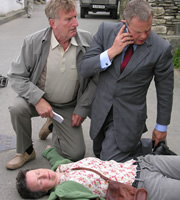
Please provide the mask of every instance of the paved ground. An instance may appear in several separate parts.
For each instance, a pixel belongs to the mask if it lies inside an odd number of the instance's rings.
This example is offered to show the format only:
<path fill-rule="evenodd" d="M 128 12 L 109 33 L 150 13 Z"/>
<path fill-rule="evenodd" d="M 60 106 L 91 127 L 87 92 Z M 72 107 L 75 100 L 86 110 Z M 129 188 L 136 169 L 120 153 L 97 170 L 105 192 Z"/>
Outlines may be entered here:
<path fill-rule="evenodd" d="M 27 19 L 26 15 L 22 15 L 22 16 L 10 21 L 6 19 L 9 22 L 5 23 L 1 23 L 2 17 L 0 20 L 0 66 L 0 74 L 6 75 L 9 69 L 11 63 L 13 59 L 17 56 L 19 51 L 22 44 L 23 38 L 27 35 L 47 26 L 48 23 L 44 14 L 44 6 L 34 6 L 34 12 L 31 19 Z M 15 178 L 17 174 L 17 170 L 13 171 L 6 170 L 5 164 L 15 153 L 15 149 L 10 150 L 2 151 L 0 153 L 0 161 L 1 165 L 0 176 L 0 188 L 1 200 L 19 200 L 20 198 L 16 191 L 15 184 Z M 180 140 L 180 80 L 180 72 L 175 69 L 175 81 L 174 100 L 174 104 L 172 114 L 172 121 L 169 127 L 168 132 L 168 144 L 171 149 L 180 155 L 180 146 L 179 148 Z M 11 103 L 13 98 L 15 97 L 15 93 L 11 89 L 9 84 L 6 88 L 0 88 L 0 117 L 1 121 L 0 130 L 0 135 L 6 135 L 11 137 L 15 135 L 12 128 L 10 121 L 10 115 L 9 117 L 8 107 Z M 33 137 L 35 149 L 37 153 L 37 159 L 27 164 L 23 168 L 50 167 L 49 163 L 41 156 L 41 152 L 45 149 L 46 145 L 51 143 L 51 137 L 44 141 L 39 140 L 38 136 L 38 132 L 45 120 L 40 118 L 36 118 L 32 120 L 33 132 Z M 154 85 L 152 84 L 148 93 L 148 119 L 147 124 L 149 131 L 145 135 L 145 137 L 151 136 L 152 131 L 155 123 L 156 117 L 156 99 L 155 94 Z M 85 19 L 78 19 L 80 28 L 88 30 L 95 33 L 100 22 L 106 20 L 112 21 L 108 16 L 104 16 L 98 15 L 98 18 L 92 15 Z M 87 149 L 86 150 L 86 156 L 93 156 L 92 149 L 92 143 L 90 139 L 88 134 L 89 130 L 89 119 L 86 119 L 83 125 L 84 135 Z M 47 199 L 46 197 L 41 199 Z"/>

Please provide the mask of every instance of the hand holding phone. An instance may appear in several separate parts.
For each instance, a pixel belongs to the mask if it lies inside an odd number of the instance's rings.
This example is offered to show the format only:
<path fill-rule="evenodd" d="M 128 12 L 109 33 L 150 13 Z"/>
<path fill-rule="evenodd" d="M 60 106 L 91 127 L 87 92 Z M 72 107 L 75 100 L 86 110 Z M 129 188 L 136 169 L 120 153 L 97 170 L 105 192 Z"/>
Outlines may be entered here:
<path fill-rule="evenodd" d="M 123 24 L 124 22 L 124 24 L 121 28 L 115 39 L 113 44 L 111 48 L 108 49 L 108 55 L 110 60 L 111 60 L 116 56 L 121 53 L 122 53 L 122 52 L 127 45 L 132 44 L 134 43 L 133 38 L 131 33 L 129 33 L 127 25 L 124 20 Z"/>

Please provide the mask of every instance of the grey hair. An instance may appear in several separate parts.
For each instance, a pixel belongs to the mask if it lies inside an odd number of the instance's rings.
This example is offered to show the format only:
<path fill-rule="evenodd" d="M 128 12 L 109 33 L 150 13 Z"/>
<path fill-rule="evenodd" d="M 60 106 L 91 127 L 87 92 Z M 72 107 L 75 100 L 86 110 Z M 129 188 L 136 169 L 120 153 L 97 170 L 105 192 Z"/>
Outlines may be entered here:
<path fill-rule="evenodd" d="M 149 4 L 149 3 L 144 0 L 133 0 L 129 2 L 128 3 L 125 9 L 124 10 L 123 15 L 123 19 L 126 20 L 127 24 L 129 24 L 133 17 L 139 17 L 137 18 L 141 21 L 148 21 L 151 16 L 153 16 L 153 12 L 152 8 Z"/>
<path fill-rule="evenodd" d="M 54 19 L 58 18 L 58 11 L 61 9 L 65 11 L 66 12 L 68 12 L 74 9 L 76 6 L 75 0 L 49 0 L 45 8 L 45 13 L 48 19 Z"/>

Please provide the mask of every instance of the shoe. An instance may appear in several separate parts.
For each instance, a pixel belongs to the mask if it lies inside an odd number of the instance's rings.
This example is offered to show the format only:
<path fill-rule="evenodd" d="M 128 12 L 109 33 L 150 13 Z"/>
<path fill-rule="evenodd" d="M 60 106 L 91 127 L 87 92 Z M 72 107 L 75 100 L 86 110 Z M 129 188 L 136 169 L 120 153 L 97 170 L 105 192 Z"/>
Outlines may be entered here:
<path fill-rule="evenodd" d="M 27 18 L 31 18 L 31 15 L 29 14 L 28 13 Z"/>
<path fill-rule="evenodd" d="M 34 4 L 39 5 L 40 5 L 42 4 L 38 1 L 36 1 L 34 0 Z"/>
<path fill-rule="evenodd" d="M 154 148 L 153 153 L 155 155 L 177 155 L 177 154 L 170 150 L 169 147 L 164 143 L 166 142 L 159 142 L 159 144 Z"/>
<path fill-rule="evenodd" d="M 53 124 L 51 119 L 49 118 L 48 117 L 46 122 L 42 127 L 39 133 L 39 137 L 41 140 L 45 140 L 52 131 L 52 129 L 50 129 L 50 126 L 54 125 Z"/>
<path fill-rule="evenodd" d="M 27 153 L 26 152 L 22 154 L 15 154 L 17 155 L 13 158 L 7 163 L 6 162 L 6 167 L 7 169 L 11 169 L 12 170 L 17 169 L 23 166 L 23 165 L 31 160 L 34 160 L 36 156 L 34 149 L 33 151 L 30 155 Z"/>
<path fill-rule="evenodd" d="M 22 4 L 23 4 L 21 0 L 17 0 L 16 2 Z"/>
<path fill-rule="evenodd" d="M 41 0 L 40 1 L 41 4 L 45 4 L 45 1 Z"/>

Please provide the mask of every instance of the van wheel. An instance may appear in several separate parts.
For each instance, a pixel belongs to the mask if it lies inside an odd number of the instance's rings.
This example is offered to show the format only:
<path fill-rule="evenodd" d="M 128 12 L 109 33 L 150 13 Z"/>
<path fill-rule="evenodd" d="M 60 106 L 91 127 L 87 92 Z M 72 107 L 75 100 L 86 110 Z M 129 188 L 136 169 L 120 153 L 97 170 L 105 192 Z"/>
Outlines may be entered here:
<path fill-rule="evenodd" d="M 110 11 L 112 12 L 110 13 L 113 19 L 117 19 L 118 15 L 117 17 L 117 10 L 112 10 L 114 11 Z"/>
<path fill-rule="evenodd" d="M 85 8 L 83 8 L 81 7 L 80 13 L 80 17 L 83 18 L 85 18 Z"/>

